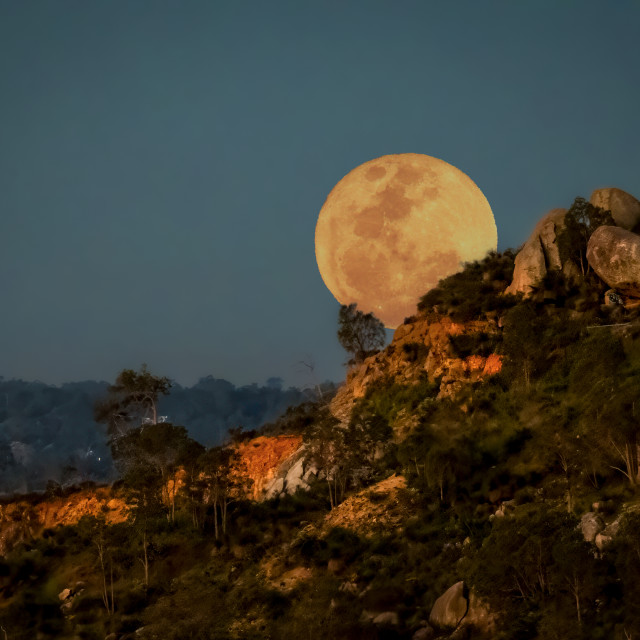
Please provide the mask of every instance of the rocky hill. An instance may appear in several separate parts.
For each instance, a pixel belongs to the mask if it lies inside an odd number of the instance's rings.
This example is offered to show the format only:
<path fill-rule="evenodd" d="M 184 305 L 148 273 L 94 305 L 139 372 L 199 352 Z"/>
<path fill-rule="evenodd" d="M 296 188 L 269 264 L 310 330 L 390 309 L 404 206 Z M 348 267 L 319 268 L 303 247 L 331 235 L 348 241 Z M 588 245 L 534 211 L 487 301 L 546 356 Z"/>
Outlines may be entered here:
<path fill-rule="evenodd" d="M 129 639 L 238 638 L 272 639 L 298 637 L 409 639 L 625 639 L 639 637 L 640 428 L 636 411 L 640 377 L 640 313 L 637 307 L 636 200 L 618 189 L 606 189 L 545 216 L 518 253 L 493 254 L 445 280 L 421 299 L 415 314 L 397 329 L 390 345 L 348 371 L 346 381 L 332 399 L 294 407 L 252 437 L 239 434 L 232 447 L 204 451 L 186 441 L 185 454 L 175 455 L 151 438 L 129 453 L 127 470 L 119 487 L 34 504 L 3 505 L 1 531 L 18 533 L 5 546 L 0 571 L 0 624 L 9 637 Z M 125 495 L 128 507 L 112 500 Z"/>

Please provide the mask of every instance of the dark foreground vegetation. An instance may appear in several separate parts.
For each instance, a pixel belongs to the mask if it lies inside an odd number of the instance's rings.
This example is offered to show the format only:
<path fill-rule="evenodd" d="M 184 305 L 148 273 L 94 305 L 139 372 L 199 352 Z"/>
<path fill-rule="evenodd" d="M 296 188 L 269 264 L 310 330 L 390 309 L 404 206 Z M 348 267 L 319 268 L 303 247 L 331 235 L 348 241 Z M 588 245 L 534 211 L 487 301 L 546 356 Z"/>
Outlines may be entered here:
<path fill-rule="evenodd" d="M 511 279 L 514 255 L 508 252 L 468 266 L 422 298 L 421 314 L 450 314 L 457 322 L 493 318 L 500 330 L 452 339 L 452 352 L 460 357 L 491 352 L 503 355 L 503 371 L 471 386 L 463 401 L 437 398 L 439 381 L 427 377 L 409 385 L 392 379 L 372 385 L 346 425 L 339 426 L 321 402 L 300 407 L 268 427 L 270 433 L 302 433 L 307 445 L 307 460 L 319 473 L 310 490 L 263 502 L 245 500 L 219 471 L 231 462 L 218 450 L 198 450 L 178 427 L 157 425 L 160 444 L 141 443 L 142 434 L 133 430 L 120 442 L 123 477 L 120 489 L 134 504 L 129 522 L 108 526 L 99 518 L 87 518 L 74 527 L 58 528 L 14 549 L 0 562 L 0 623 L 6 638 L 161 638 L 167 640 L 241 638 L 381 638 L 610 639 L 640 639 L 640 507 L 638 458 L 640 377 L 640 319 L 636 310 L 602 305 L 605 286 L 585 268 L 579 280 L 568 282 L 556 273 L 529 300 L 501 295 Z M 445 629 L 426 626 L 435 600 L 460 579 L 480 599 L 493 622 L 493 630 L 471 625 Z M 350 502 L 357 491 L 373 510 L 381 505 L 399 515 L 396 524 L 367 529 Z M 163 480 L 188 459 L 194 461 L 184 485 L 168 500 L 162 495 Z M 164 470 L 135 451 L 159 451 L 172 433 L 185 457 L 164 458 Z M 409 486 L 392 496 L 366 490 L 391 474 L 404 474 Z M 396 422 L 409 414 L 414 420 L 410 435 L 401 441 L 393 436 Z M 400 355 L 418 362 L 428 356 L 417 346 Z M 334 526 L 324 526 L 330 513 L 344 515 Z M 57 594 L 65 588 L 75 590 L 62 605 Z M 600 537 L 588 534 L 592 522 Z"/>

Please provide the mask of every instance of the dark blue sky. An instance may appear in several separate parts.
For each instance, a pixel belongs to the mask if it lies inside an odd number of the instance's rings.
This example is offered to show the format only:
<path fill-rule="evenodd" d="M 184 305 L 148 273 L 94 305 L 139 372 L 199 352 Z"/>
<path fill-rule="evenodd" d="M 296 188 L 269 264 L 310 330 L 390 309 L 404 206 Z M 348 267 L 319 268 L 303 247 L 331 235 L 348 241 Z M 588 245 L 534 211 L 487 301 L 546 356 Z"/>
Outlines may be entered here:
<path fill-rule="evenodd" d="M 333 185 L 354 167 L 381 154 L 415 152 L 439 157 L 466 172 L 484 192 L 495 213 L 500 249 L 520 245 L 542 213 L 602 186 L 617 186 L 640 197 L 640 55 L 637 42 L 640 2 L 625 1 L 437 2 L 325 1 L 321 2 L 71 1 L 0 1 L 0 375 L 55 382 L 92 378 L 112 380 L 120 369 L 147 362 L 151 370 L 188 385 L 207 373 L 243 385 L 277 375 L 298 386 L 312 382 L 300 360 L 314 361 L 316 378 L 342 380 L 344 355 L 335 338 L 338 304 L 323 284 L 315 263 L 314 232 L 318 212 Z"/>

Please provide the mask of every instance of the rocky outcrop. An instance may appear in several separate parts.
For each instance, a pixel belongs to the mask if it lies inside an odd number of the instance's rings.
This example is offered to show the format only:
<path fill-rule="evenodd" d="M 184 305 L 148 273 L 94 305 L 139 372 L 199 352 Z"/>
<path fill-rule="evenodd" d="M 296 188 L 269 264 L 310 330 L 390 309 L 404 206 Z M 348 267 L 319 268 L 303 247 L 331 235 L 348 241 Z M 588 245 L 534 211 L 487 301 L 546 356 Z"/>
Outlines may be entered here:
<path fill-rule="evenodd" d="M 560 250 L 559 237 L 564 227 L 564 219 L 567 209 L 553 209 L 538 222 L 533 232 L 517 254 L 515 261 L 513 280 L 506 293 L 514 294 L 521 293 L 528 296 L 541 286 L 546 275 L 551 271 L 560 271 L 568 279 L 579 278 L 578 268 L 572 261 L 563 257 Z M 589 202 L 598 207 L 611 211 L 616 227 L 622 230 L 631 230 L 640 226 L 640 201 L 631 195 L 617 188 L 604 188 L 593 191 Z"/>
<path fill-rule="evenodd" d="M 466 595 L 464 582 L 460 581 L 452 586 L 441 596 L 435 602 L 429 617 L 429 623 L 438 628 L 444 629 L 451 628 L 457 628 L 467 614 L 469 603 Z"/>
<path fill-rule="evenodd" d="M 516 256 L 512 284 L 507 288 L 506 293 L 514 294 L 521 293 L 528 295 L 541 285 L 548 272 L 552 270 L 561 271 L 569 278 L 577 276 L 577 269 L 572 262 L 562 260 L 558 239 L 559 235 L 564 227 L 564 219 L 567 209 L 552 209 L 537 224 L 530 236 Z"/>
<path fill-rule="evenodd" d="M 606 210 L 610 210 L 616 226 L 628 230 L 633 230 L 640 222 L 640 202 L 635 197 L 620 189 L 616 188 L 604 188 L 593 191 L 589 203 Z"/>
<path fill-rule="evenodd" d="M 612 226 L 601 226 L 594 231 L 589 240 L 587 248 L 587 260 L 598 276 L 611 287 L 624 295 L 640 297 L 640 236 L 625 229 Z"/>
<path fill-rule="evenodd" d="M 107 523 L 124 522 L 128 516 L 129 508 L 123 499 L 113 493 L 110 488 L 102 487 L 93 489 L 81 490 L 62 497 L 48 498 L 43 497 L 34 501 L 18 500 L 0 505 L 0 555 L 4 555 L 17 544 L 40 536 L 45 529 L 63 525 L 75 525 L 83 516 L 104 516 Z"/>
<path fill-rule="evenodd" d="M 391 344 L 383 351 L 366 359 L 363 363 L 348 372 L 346 382 L 338 391 L 331 404 L 331 411 L 339 420 L 348 421 L 354 406 L 376 382 L 389 378 L 400 384 L 415 384 L 423 380 L 426 374 L 431 381 L 440 380 L 439 398 L 453 397 L 467 384 L 500 372 L 502 365 L 501 357 L 495 353 L 485 357 L 474 355 L 464 359 L 457 358 L 450 341 L 452 337 L 483 332 L 489 334 L 499 332 L 497 322 L 492 320 L 475 321 L 463 324 L 456 323 L 447 316 L 435 314 L 417 316 L 412 322 L 399 326 L 396 330 Z"/>
<path fill-rule="evenodd" d="M 284 460 L 278 467 L 272 480 L 265 485 L 263 495 L 263 499 L 269 499 L 284 494 L 293 494 L 299 489 L 308 489 L 310 480 L 318 475 L 318 469 L 312 464 L 305 462 L 305 448 L 302 444 L 299 449 L 292 455 Z"/>
<path fill-rule="evenodd" d="M 299 487 L 307 487 L 306 480 L 313 471 L 305 468 L 304 464 L 302 446 L 302 435 L 284 435 L 282 436 L 261 436 L 236 445 L 239 456 L 239 471 L 251 480 L 250 497 L 255 500 L 269 498 L 284 492 L 292 493 Z"/>

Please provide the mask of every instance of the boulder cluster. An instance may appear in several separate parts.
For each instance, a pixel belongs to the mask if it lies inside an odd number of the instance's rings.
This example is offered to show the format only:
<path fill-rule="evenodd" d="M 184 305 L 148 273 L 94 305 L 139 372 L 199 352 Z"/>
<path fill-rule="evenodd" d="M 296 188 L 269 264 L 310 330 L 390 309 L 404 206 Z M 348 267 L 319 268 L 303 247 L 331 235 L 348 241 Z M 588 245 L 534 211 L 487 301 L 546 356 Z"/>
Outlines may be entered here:
<path fill-rule="evenodd" d="M 589 201 L 592 205 L 611 212 L 615 226 L 608 225 L 599 227 L 594 231 L 588 242 L 586 258 L 590 267 L 610 288 L 624 297 L 640 298 L 640 235 L 634 232 L 640 229 L 640 202 L 633 196 L 617 188 L 603 188 L 593 192 Z M 541 287 L 547 274 L 552 271 L 561 272 L 568 280 L 579 276 L 577 265 L 566 256 L 562 255 L 559 239 L 565 227 L 566 209 L 553 209 L 542 218 L 516 256 L 513 280 L 506 293 L 530 295 Z"/>

